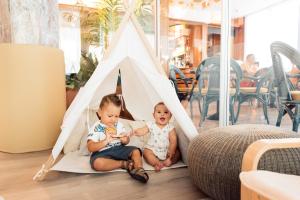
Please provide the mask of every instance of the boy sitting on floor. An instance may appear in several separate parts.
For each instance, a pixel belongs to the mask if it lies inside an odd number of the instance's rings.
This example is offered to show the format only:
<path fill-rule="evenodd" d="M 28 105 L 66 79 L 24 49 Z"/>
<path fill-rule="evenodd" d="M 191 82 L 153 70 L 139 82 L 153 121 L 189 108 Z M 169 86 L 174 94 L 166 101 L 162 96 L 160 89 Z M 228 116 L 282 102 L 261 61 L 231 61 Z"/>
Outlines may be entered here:
<path fill-rule="evenodd" d="M 109 171 L 120 168 L 126 169 L 131 176 L 135 179 L 146 184 L 149 178 L 148 175 L 142 167 L 142 154 L 140 149 L 134 146 L 124 146 L 128 144 L 130 139 L 128 135 L 124 133 L 124 128 L 122 124 L 118 120 L 120 114 L 121 108 L 121 101 L 115 94 L 111 94 L 103 97 L 99 107 L 98 114 L 100 121 L 96 122 L 93 127 L 92 132 L 88 134 L 87 143 L 88 150 L 92 153 L 90 160 L 91 167 L 95 170 L 100 171 Z"/>

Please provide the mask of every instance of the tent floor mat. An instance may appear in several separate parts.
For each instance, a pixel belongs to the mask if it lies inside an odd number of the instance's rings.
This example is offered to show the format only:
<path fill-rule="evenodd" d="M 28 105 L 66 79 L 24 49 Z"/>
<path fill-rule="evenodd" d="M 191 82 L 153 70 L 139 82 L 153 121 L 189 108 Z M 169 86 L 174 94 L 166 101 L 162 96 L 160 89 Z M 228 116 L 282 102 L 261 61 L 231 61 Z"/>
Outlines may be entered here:
<path fill-rule="evenodd" d="M 108 173 L 106 172 L 101 172 L 93 170 L 90 166 L 90 156 L 84 156 L 80 155 L 78 151 L 74 151 L 76 152 L 71 152 L 63 156 L 61 160 L 54 165 L 51 169 L 51 170 L 77 173 Z M 188 166 L 181 161 L 169 167 L 161 169 L 163 170 L 175 168 L 187 167 Z M 146 163 L 144 159 L 143 162 L 143 166 L 145 170 L 154 170 L 154 168 Z M 119 169 L 118 170 L 108 171 L 111 172 L 119 172 L 121 171 L 126 172 L 125 170 Z"/>

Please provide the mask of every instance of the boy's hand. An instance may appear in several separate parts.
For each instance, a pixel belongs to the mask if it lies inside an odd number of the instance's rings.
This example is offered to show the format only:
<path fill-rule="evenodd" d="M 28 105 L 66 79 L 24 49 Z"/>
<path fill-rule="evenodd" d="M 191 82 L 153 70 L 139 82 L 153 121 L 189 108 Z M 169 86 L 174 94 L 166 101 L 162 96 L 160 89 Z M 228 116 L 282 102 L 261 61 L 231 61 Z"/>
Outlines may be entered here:
<path fill-rule="evenodd" d="M 106 137 L 105 140 L 108 144 L 109 143 L 113 140 L 115 139 L 108 133 L 105 133 Z"/>
<path fill-rule="evenodd" d="M 114 134 L 116 135 L 111 135 L 111 137 L 119 139 L 120 138 L 126 137 L 130 137 L 131 133 L 132 132 L 122 132 L 124 133 L 120 133 L 119 135 Z"/>

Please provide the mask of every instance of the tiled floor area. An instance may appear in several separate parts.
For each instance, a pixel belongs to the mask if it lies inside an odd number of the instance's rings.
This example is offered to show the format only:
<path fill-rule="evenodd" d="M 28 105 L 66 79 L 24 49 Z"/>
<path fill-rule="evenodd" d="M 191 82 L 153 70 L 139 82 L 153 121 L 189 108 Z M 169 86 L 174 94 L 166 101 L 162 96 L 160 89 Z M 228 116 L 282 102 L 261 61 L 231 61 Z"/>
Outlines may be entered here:
<path fill-rule="evenodd" d="M 243 103 L 241 107 L 241 112 L 240 110 L 239 118 L 236 124 L 267 124 L 267 123 L 264 117 L 262 106 L 258 105 L 254 106 L 247 103 Z M 193 103 L 193 121 L 199 132 L 201 135 L 201 131 L 220 126 L 219 125 L 219 121 L 211 120 L 206 119 L 203 123 L 201 127 L 199 127 L 200 118 L 200 114 L 197 102 L 195 100 Z M 274 125 L 275 126 L 277 118 L 278 113 L 277 108 L 269 108 L 268 106 L 268 116 L 270 121 L 270 125 Z M 287 130 L 292 130 L 292 122 L 287 114 L 286 114 L 282 120 L 281 127 Z M 212 104 L 209 109 L 208 115 L 214 114 L 216 111 L 216 105 Z M 189 116 L 191 116 L 190 110 L 190 106 L 188 102 L 183 102 L 184 107 L 186 107 L 186 110 Z M 237 109 L 235 105 L 235 113 Z"/>

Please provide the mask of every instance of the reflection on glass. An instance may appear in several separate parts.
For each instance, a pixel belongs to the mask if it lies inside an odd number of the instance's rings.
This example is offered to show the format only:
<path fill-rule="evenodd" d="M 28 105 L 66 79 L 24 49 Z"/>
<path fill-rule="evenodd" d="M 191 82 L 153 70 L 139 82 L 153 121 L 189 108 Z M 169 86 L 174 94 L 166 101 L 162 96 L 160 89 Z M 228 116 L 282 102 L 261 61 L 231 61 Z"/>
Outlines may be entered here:
<path fill-rule="evenodd" d="M 126 11 L 122 0 L 112 1 L 113 0 L 90 1 L 85 0 L 77 1 L 60 0 L 59 3 L 61 18 L 60 30 L 61 40 L 60 44 L 62 48 L 67 56 L 66 61 L 66 73 L 78 73 L 80 66 L 81 53 L 83 57 L 93 57 L 94 61 L 96 59 L 101 60 L 105 51 L 110 44 L 113 35 L 117 30 Z M 155 1 L 151 0 L 136 0 L 135 9 L 134 13 L 137 19 L 145 33 L 147 38 L 154 49 L 154 5 Z M 72 40 L 72 46 L 70 43 Z"/>
<path fill-rule="evenodd" d="M 238 1 L 233 1 L 233 9 L 232 14 L 234 22 L 232 26 L 232 57 L 237 60 L 240 64 L 243 71 L 243 76 L 240 85 L 240 94 L 237 103 L 236 108 L 239 112 L 237 123 L 247 123 L 264 124 L 269 123 L 275 125 L 278 114 L 277 104 L 276 83 L 277 78 L 273 71 L 272 61 L 270 51 L 271 44 L 276 41 L 281 41 L 288 44 L 297 49 L 299 48 L 299 27 L 300 2 L 296 0 L 280 1 L 275 0 L 273 1 L 243 1 L 243 5 Z M 296 67 L 287 59 L 283 57 L 282 61 L 284 71 L 288 74 L 292 74 L 297 76 L 287 76 L 288 81 L 297 85 L 300 70 Z M 287 118 L 283 118 L 282 125 L 291 128 L 291 122 Z"/>
<path fill-rule="evenodd" d="M 203 100 L 207 94 L 208 80 L 204 80 L 203 88 L 199 88 L 200 67 L 200 63 L 209 57 L 220 55 L 220 18 L 221 14 L 220 9 L 221 3 L 219 0 L 199 1 L 175 1 L 161 1 L 160 10 L 161 10 L 160 21 L 160 52 L 161 62 L 165 64 L 165 68 L 174 84 L 179 99 L 186 108 L 187 112 L 189 113 L 195 124 L 199 128 L 201 115 L 203 112 Z M 211 104 L 207 106 L 208 110 L 205 116 L 205 120 L 209 117 L 217 120 L 207 120 L 203 123 L 201 128 L 218 126 L 218 113 L 217 103 L 219 98 L 217 94 Z M 211 84 L 213 79 L 209 79 Z M 221 72 L 216 70 L 218 74 Z M 219 82 L 216 79 L 216 84 Z"/>

